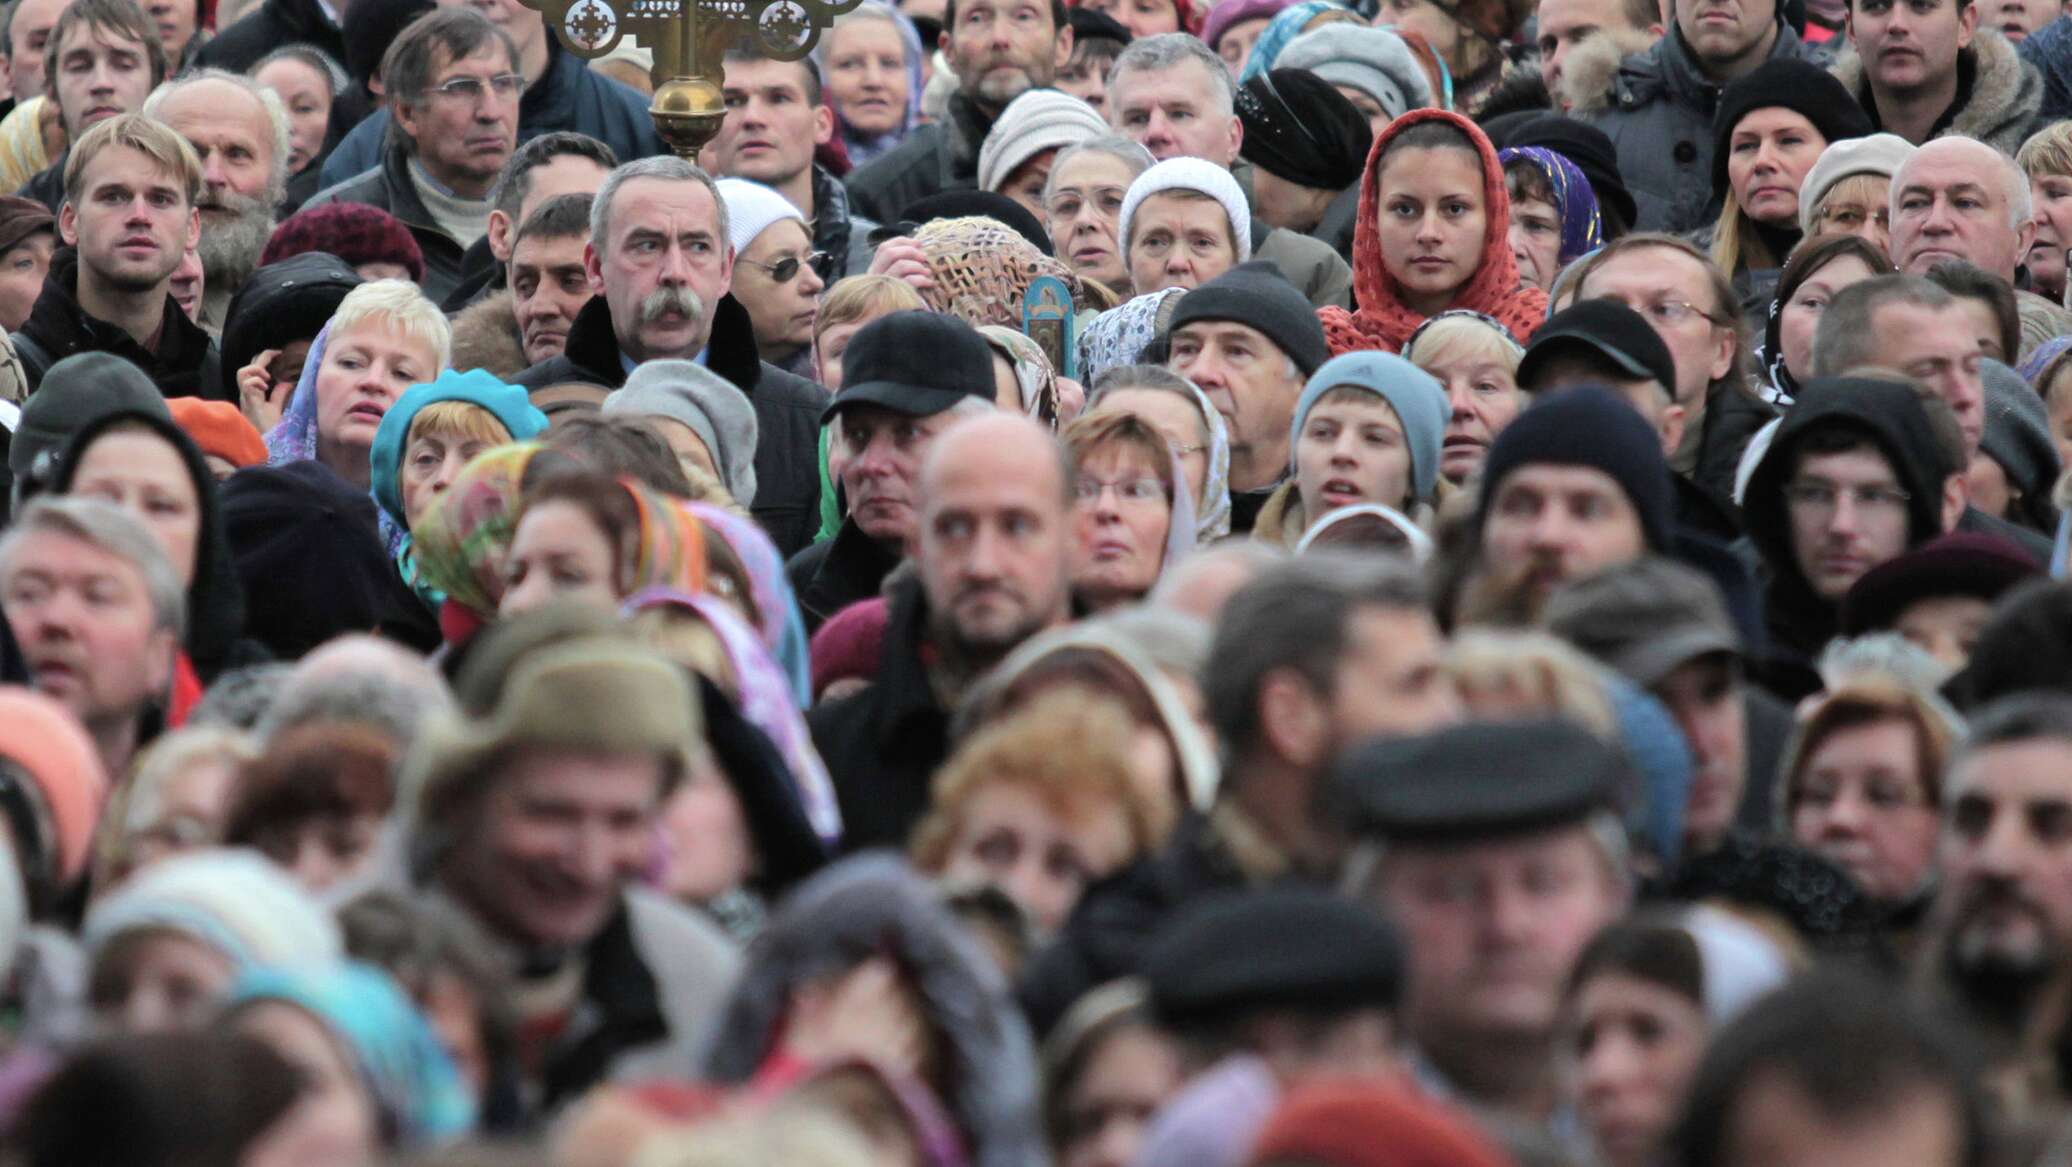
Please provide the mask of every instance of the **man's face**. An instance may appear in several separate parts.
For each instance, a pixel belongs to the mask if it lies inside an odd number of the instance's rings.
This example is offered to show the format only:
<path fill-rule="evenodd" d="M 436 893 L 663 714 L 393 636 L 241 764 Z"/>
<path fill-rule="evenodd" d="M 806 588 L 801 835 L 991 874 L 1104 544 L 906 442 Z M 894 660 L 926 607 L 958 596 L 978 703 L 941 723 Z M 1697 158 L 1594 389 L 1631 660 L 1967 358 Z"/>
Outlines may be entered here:
<path fill-rule="evenodd" d="M 1520 466 L 1503 477 L 1490 504 L 1481 540 L 1485 565 L 1499 580 L 1526 582 L 1541 600 L 1562 584 L 1634 560 L 1646 551 L 1646 541 L 1639 514 L 1617 481 L 1603 471 L 1591 467 L 1539 463 Z"/>
<path fill-rule="evenodd" d="M 1403 928 L 1411 957 L 1406 1012 L 1412 1034 L 1449 1045 L 1465 1041 L 1544 1040 L 1556 1024 L 1563 991 L 1576 957 L 1593 935 L 1621 913 L 1627 896 L 1586 826 L 1569 826 L 1520 838 L 1449 845 L 1392 845 L 1386 853 L 1379 878 L 1380 904 Z"/>
<path fill-rule="evenodd" d="M 1764 56 L 1777 33 L 1777 8 L 1763 0 L 1690 0 L 1675 6 L 1675 19 L 1684 39 L 1702 64 L 1716 69 L 1729 67 Z"/>
<path fill-rule="evenodd" d="M 917 538 L 919 570 L 937 632 L 971 656 L 1001 655 L 1032 635 L 1065 619 L 1069 613 L 1069 565 L 1073 531 L 1061 469 L 1051 452 L 1037 445 L 980 450 L 967 443 L 933 463 L 924 477 Z"/>
<path fill-rule="evenodd" d="M 575 316 L 593 295 L 584 265 L 585 239 L 581 236 L 546 237 L 535 234 L 522 239 L 513 253 L 507 280 L 513 292 L 513 311 L 521 332 L 526 359 L 534 364 L 562 353 Z"/>
<path fill-rule="evenodd" d="M 1234 113 L 1222 109 L 1218 85 L 1205 64 L 1189 60 L 1164 69 L 1134 69 L 1111 74 L 1109 93 L 1109 119 L 1117 132 L 1141 144 L 1159 161 L 1182 156 L 1197 157 L 1227 168 L 1238 155 L 1243 127 Z"/>
<path fill-rule="evenodd" d="M 2032 986 L 2057 974 L 2072 951 L 2072 743 L 2050 737 L 2001 743 L 1978 750 L 1951 770 L 1944 792 L 1945 809 L 1939 856 L 1942 880 L 1933 916 L 1949 929 L 1944 957 L 1949 969 L 1989 980 Z"/>
<path fill-rule="evenodd" d="M 229 82 L 204 79 L 181 87 L 165 100 L 157 115 L 194 147 L 203 167 L 203 189 L 197 203 L 202 227 L 199 249 L 202 269 L 222 287 L 238 284 L 254 269 L 272 230 L 277 193 L 274 183 L 276 164 L 272 131 L 264 109 L 254 96 Z"/>
<path fill-rule="evenodd" d="M 1867 445 L 1837 453 L 1804 455 L 1784 488 L 1795 563 L 1817 596 L 1836 603 L 1864 573 L 1906 551 L 1910 536 L 1907 498 L 1892 467 L 1882 454 Z"/>
<path fill-rule="evenodd" d="M 877 541 L 904 548 L 915 534 L 920 463 L 930 442 L 954 420 L 948 412 L 914 418 L 876 405 L 845 406 L 836 422 L 847 457 L 839 473 L 852 516 L 864 533 Z"/>
<path fill-rule="evenodd" d="M 172 632 L 158 625 L 142 572 L 124 558 L 53 530 L 24 535 L 0 584 L 0 608 L 13 631 L 35 687 L 68 707 L 91 730 L 112 728 L 137 715 L 169 686 L 177 642 Z"/>
<path fill-rule="evenodd" d="M 1717 303 L 1707 266 L 1679 250 L 1663 247 L 1638 247 L 1618 253 L 1592 270 L 1577 292 L 1577 299 L 1605 298 L 1621 302 L 1647 318 L 1672 354 L 1677 372 L 1676 401 L 1694 416 L 1703 409 L 1709 384 L 1732 370 L 1736 349 L 1734 329 L 1720 323 L 1734 307 Z"/>
<path fill-rule="evenodd" d="M 1916 1167 L 1958 1167 L 1968 1161 L 1958 1107 L 1948 1091 L 1926 1083 L 1896 1092 L 1878 1105 L 1842 1116 L 1832 1115 L 1779 1070 L 1760 1074 L 1740 1092 L 1728 1122 L 1722 1167 L 1887 1167 L 1898 1163 Z"/>
<path fill-rule="evenodd" d="M 724 100 L 727 112 L 720 130 L 706 148 L 709 173 L 745 178 L 775 187 L 794 180 L 811 165 L 815 148 L 831 139 L 834 127 L 832 111 L 824 104 L 808 104 L 806 66 L 798 62 L 731 59 L 725 62 Z"/>
<path fill-rule="evenodd" d="M 1692 756 L 1694 772 L 1685 810 L 1684 828 L 1688 849 L 1694 854 L 1703 854 L 1718 845 L 1738 813 L 1746 782 L 1745 751 L 1746 744 L 1745 711 L 1739 667 L 1728 654 L 1716 653 L 1683 663 L 1650 688 L 1676 721 Z"/>
<path fill-rule="evenodd" d="M 70 5 L 71 0 L 18 0 L 9 28 L 8 63 L 13 97 L 17 103 L 45 92 L 45 53 L 54 25 Z"/>
<path fill-rule="evenodd" d="M 1401 737 L 1431 732 L 1458 722 L 1463 715 L 1459 697 L 1443 669 L 1444 638 L 1430 614 L 1424 611 L 1375 605 L 1356 609 L 1348 622 L 1346 649 L 1338 661 L 1330 702 L 1332 752 L 1375 737 Z"/>
<path fill-rule="evenodd" d="M 719 226 L 717 201 L 705 182 L 642 178 L 625 182 L 616 189 L 608 227 L 612 238 L 591 241 L 584 256 L 592 291 L 606 296 L 622 353 L 636 360 L 695 357 L 708 343 L 712 311 L 730 286 L 734 260 Z"/>
<path fill-rule="evenodd" d="M 57 102 L 64 125 L 71 140 L 76 142 L 87 128 L 105 119 L 140 109 L 153 84 L 147 51 L 144 44 L 85 22 L 68 30 L 56 58 L 57 76 L 46 78 L 50 94 Z"/>
<path fill-rule="evenodd" d="M 492 254 L 502 263 L 510 260 L 511 240 L 535 210 L 554 198 L 566 194 L 597 194 L 609 171 L 592 158 L 563 153 L 533 168 L 526 175 L 527 188 L 513 217 L 498 210 L 490 211 L 487 234 Z"/>
<path fill-rule="evenodd" d="M 2014 223 L 2003 178 L 2006 163 L 1981 143 L 1952 142 L 1925 148 L 1903 165 L 1892 186 L 1891 241 L 1893 258 L 1900 271 L 1922 276 L 1937 262 L 1952 259 L 1965 261 L 2012 283 L 2019 258 L 2025 253 L 2034 232 L 2033 222 Z"/>
<path fill-rule="evenodd" d="M 1185 324 L 1171 335 L 1169 368 L 1195 382 L 1227 422 L 1232 450 L 1232 488 L 1240 490 L 1260 489 L 1285 475 L 1289 465 L 1290 426 L 1304 380 L 1292 361 L 1259 330 L 1231 321 L 1204 321 Z"/>
<path fill-rule="evenodd" d="M 416 157 L 435 180 L 470 197 L 484 197 L 515 147 L 522 86 L 503 79 L 516 76 L 515 65 L 500 40 L 493 39 L 464 58 L 455 61 L 443 46 L 433 46 L 430 87 L 422 94 L 397 94 L 391 106 L 398 126 L 416 145 Z M 472 83 L 479 91 L 471 96 L 441 88 L 455 82 Z"/>
<path fill-rule="evenodd" d="M 1047 0 L 972 0 L 956 5 L 955 26 L 944 30 L 941 41 L 963 93 L 981 105 L 996 111 L 1030 88 L 1048 88 L 1071 52 L 1072 31 L 1055 27 Z"/>
<path fill-rule="evenodd" d="M 1911 94 L 1955 77 L 1959 51 L 1971 43 L 1978 20 L 1978 5 L 1950 0 L 1859 0 L 1849 5 L 1847 28 L 1861 55 L 1865 73 L 1875 93 Z"/>
<path fill-rule="evenodd" d="M 664 770 L 658 756 L 534 747 L 519 750 L 501 765 L 441 870 L 442 881 L 496 931 L 528 948 L 562 950 L 578 948 L 595 938 L 618 910 L 624 886 L 641 875 L 649 859 Z"/>
<path fill-rule="evenodd" d="M 1937 310 L 1897 302 L 1879 307 L 1871 323 L 1880 364 L 1908 375 L 1935 390 L 1949 406 L 1964 435 L 1966 461 L 1977 453 L 1985 425 L 1984 394 L 1981 367 L 1984 357 L 1966 312 L 1959 305 Z"/>
<path fill-rule="evenodd" d="M 1991 0 L 1985 7 L 1984 17 L 1989 27 L 1997 27 L 2010 42 L 2018 43 L 2058 17 L 2064 11 L 2058 0 Z"/>
<path fill-rule="evenodd" d="M 126 146 L 112 144 L 96 155 L 81 177 L 82 198 L 76 207 L 69 199 L 61 208 L 58 227 L 66 242 L 77 247 L 81 263 L 104 282 L 117 290 L 143 292 L 161 285 L 179 265 L 199 229 L 198 213 L 190 204 L 177 179 L 142 152 Z"/>
<path fill-rule="evenodd" d="M 1561 101 L 1561 82 L 1569 55 L 1579 46 L 1605 33 L 1645 31 L 1629 27 L 1621 0 L 1541 0 L 1537 10 L 1537 26 L 1542 75 L 1549 92 Z"/>

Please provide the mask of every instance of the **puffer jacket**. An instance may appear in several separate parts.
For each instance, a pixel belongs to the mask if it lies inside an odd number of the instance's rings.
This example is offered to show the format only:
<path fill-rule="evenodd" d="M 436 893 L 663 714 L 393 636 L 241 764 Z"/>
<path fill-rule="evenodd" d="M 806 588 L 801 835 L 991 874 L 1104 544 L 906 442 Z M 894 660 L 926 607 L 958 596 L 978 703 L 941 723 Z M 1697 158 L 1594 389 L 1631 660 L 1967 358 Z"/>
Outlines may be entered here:
<path fill-rule="evenodd" d="M 2044 80 L 2036 65 L 2023 60 L 2000 32 L 1983 26 L 1977 30 L 1972 44 L 1959 52 L 1957 97 L 1929 134 L 1931 138 L 1953 135 L 1977 138 L 2005 154 L 2013 155 L 2031 132 L 2045 124 L 2039 117 L 2044 95 Z M 1852 47 L 1837 59 L 1831 71 L 1858 100 L 1877 130 L 1884 128 L 1858 55 Z"/>
<path fill-rule="evenodd" d="M 1565 78 L 1563 88 L 1576 99 L 1570 114 L 1603 130 L 1614 142 L 1619 170 L 1638 205 L 1637 230 L 1682 233 L 1696 230 L 1717 218 L 1718 206 L 1712 199 L 1713 118 L 1722 87 L 1704 78 L 1680 34 L 1673 29 L 1646 51 L 1626 58 L 1601 83 L 1587 72 Z M 1791 28 L 1780 23 L 1770 59 L 1796 57 L 1825 64 L 1825 51 L 1802 41 Z M 1586 56 L 1579 64 L 1587 66 L 1595 59 Z"/>

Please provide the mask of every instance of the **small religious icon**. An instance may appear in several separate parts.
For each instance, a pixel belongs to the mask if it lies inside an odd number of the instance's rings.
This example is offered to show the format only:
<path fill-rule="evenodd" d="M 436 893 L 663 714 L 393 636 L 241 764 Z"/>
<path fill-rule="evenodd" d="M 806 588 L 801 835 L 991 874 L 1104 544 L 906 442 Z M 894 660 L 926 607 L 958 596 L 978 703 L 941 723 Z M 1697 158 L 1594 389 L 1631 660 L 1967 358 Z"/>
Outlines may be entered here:
<path fill-rule="evenodd" d="M 1047 274 L 1031 280 L 1023 298 L 1023 332 L 1043 349 L 1057 375 L 1076 380 L 1076 316 L 1070 291 L 1063 279 Z"/>

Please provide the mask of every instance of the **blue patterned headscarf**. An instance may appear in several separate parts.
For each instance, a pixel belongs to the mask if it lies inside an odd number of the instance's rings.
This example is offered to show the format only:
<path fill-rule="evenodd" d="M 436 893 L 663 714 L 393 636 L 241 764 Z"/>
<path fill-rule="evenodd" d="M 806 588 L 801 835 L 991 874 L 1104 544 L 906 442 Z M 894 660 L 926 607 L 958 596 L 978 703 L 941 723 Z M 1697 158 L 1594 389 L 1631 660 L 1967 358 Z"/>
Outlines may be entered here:
<path fill-rule="evenodd" d="M 398 1150 L 413 1150 L 449 1142 L 470 1132 L 476 1121 L 476 1102 L 421 1012 L 386 973 L 362 964 L 342 964 L 319 970 L 262 969 L 248 973 L 233 990 L 229 1007 L 233 1011 L 264 1002 L 282 1002 L 300 1008 L 316 1019 L 351 1057 Z"/>
<path fill-rule="evenodd" d="M 1345 10 L 1345 5 L 1329 0 L 1306 0 L 1283 10 L 1271 20 L 1254 43 L 1238 79 L 1239 85 L 1271 69 L 1274 62 L 1288 42 L 1305 31 L 1311 20 L 1324 12 Z"/>
<path fill-rule="evenodd" d="M 1531 162 L 1545 177 L 1554 195 L 1561 222 L 1561 238 L 1558 261 L 1564 267 L 1582 255 L 1600 248 L 1605 242 L 1603 222 L 1597 198 L 1586 177 L 1573 162 L 1560 153 L 1541 147 L 1513 147 L 1498 151 L 1499 163 L 1507 163 L 1515 158 Z"/>
<path fill-rule="evenodd" d="M 315 384 L 328 344 L 330 325 L 327 321 L 310 346 L 299 378 L 280 418 L 264 437 L 269 453 L 268 464 L 277 466 L 297 461 L 314 460 L 317 456 L 318 428 Z"/>

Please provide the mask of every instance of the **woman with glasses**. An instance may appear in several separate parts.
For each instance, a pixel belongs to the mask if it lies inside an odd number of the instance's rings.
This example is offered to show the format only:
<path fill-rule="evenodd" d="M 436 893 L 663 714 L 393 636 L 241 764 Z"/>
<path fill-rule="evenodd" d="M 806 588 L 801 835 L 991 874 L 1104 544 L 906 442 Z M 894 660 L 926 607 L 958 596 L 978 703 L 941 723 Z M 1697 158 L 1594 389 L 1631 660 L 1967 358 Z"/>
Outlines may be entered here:
<path fill-rule="evenodd" d="M 1154 164 L 1150 153 L 1137 143 L 1121 137 L 1103 137 L 1061 150 L 1052 163 L 1042 199 L 1054 253 L 1084 280 L 1093 279 L 1122 298 L 1130 293 L 1130 280 L 1119 238 L 1118 227 L 1124 198 L 1135 179 Z"/>
<path fill-rule="evenodd" d="M 1193 505 L 1169 443 L 1152 425 L 1131 412 L 1107 412 L 1083 417 L 1065 428 L 1062 435 L 1074 465 L 1074 545 L 1071 557 L 1071 581 L 1076 604 L 1084 611 L 1099 612 L 1138 601 L 1150 591 L 1167 565 L 1193 548 L 1194 540 Z"/>
<path fill-rule="evenodd" d="M 1230 447 L 1226 420 L 1191 381 L 1158 365 L 1137 364 L 1115 367 L 1100 374 L 1085 413 L 1128 412 L 1144 420 L 1165 437 L 1176 458 L 1194 501 L 1196 545 L 1206 545 L 1229 535 L 1231 503 L 1228 486 Z"/>
<path fill-rule="evenodd" d="M 1292 475 L 1269 497 L 1256 522 L 1253 538 L 1293 550 L 1305 532 L 1328 513 L 1349 506 L 1380 505 L 1414 518 L 1436 498 L 1443 435 L 1451 410 L 1444 390 L 1434 378 L 1402 358 L 1380 353 L 1349 353 L 1325 363 L 1308 382 L 1295 406 L 1291 443 Z"/>
<path fill-rule="evenodd" d="M 825 286 L 814 267 L 821 254 L 814 250 L 811 230 L 802 213 L 772 188 L 742 178 L 723 178 L 717 184 L 726 206 L 729 237 L 736 257 L 730 292 L 750 316 L 759 357 L 783 370 L 808 378 L 815 377 L 812 347 L 819 297 Z"/>

